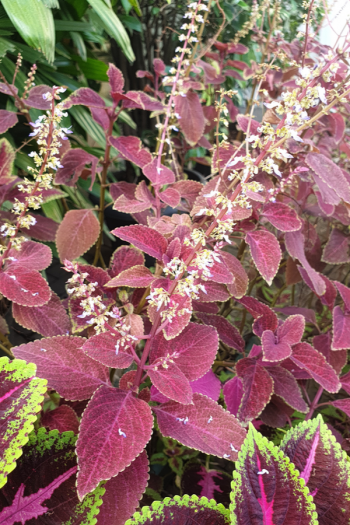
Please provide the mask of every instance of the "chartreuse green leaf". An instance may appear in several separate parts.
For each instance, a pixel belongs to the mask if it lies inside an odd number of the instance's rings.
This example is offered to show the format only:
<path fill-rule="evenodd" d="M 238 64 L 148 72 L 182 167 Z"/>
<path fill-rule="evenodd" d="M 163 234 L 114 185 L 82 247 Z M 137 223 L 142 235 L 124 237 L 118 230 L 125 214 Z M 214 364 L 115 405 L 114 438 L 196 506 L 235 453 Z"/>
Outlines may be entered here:
<path fill-rule="evenodd" d="M 7 475 L 16 467 L 16 461 L 20 456 L 22 452 L 22 447 L 28 442 L 28 435 L 33 428 L 33 423 L 36 419 L 36 414 L 41 410 L 41 406 L 46 388 L 47 381 L 35 376 L 36 370 L 36 366 L 32 363 L 27 364 L 25 361 L 17 359 L 10 361 L 6 356 L 0 359 L 0 412 L 2 415 L 2 424 L 0 428 L 0 488 L 4 486 L 7 480 Z"/>
<path fill-rule="evenodd" d="M 241 449 L 233 476 L 230 508 L 232 525 L 245 525 L 249 523 L 259 523 L 269 525 L 275 524 L 284 525 L 318 525 L 317 514 L 315 510 L 315 505 L 303 478 L 299 476 L 299 472 L 294 465 L 283 452 L 264 437 L 251 424 L 249 431 Z"/>
<path fill-rule="evenodd" d="M 36 0 L 2 0 L 2 4 L 11 21 L 27 44 L 42 51 L 49 61 L 53 63 L 55 50 L 55 32 L 53 16 L 51 10 L 40 1 Z"/>
<path fill-rule="evenodd" d="M 182 497 L 176 496 L 173 498 L 165 498 L 162 502 L 158 501 L 154 501 L 151 507 L 143 507 L 140 513 L 136 512 L 133 517 L 126 522 L 125 525 L 155 525 L 176 523 L 190 525 L 211 525 L 215 523 L 215 525 L 225 525 L 230 523 L 229 511 L 221 504 L 217 504 L 213 499 L 209 500 L 205 497 L 200 498 L 195 495 L 190 496 L 185 495 Z"/>
<path fill-rule="evenodd" d="M 105 30 L 111 37 L 115 39 L 118 44 L 129 61 L 134 61 L 135 57 L 134 53 L 132 49 L 129 37 L 124 27 L 112 8 L 107 5 L 103 0 L 87 0 L 97 14 L 98 15 Z"/>
<path fill-rule="evenodd" d="M 40 0 L 46 7 L 51 8 L 60 8 L 58 0 Z"/>

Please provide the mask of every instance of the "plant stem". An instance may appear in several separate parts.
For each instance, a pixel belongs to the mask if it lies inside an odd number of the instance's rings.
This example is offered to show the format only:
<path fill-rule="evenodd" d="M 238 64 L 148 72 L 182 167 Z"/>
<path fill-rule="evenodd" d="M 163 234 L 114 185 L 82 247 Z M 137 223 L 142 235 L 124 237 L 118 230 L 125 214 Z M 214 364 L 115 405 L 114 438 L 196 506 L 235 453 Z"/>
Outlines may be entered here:
<path fill-rule="evenodd" d="M 310 409 L 305 419 L 305 421 L 309 420 L 312 416 L 314 411 L 323 392 L 323 388 L 324 387 L 320 386 L 310 406 Z"/>

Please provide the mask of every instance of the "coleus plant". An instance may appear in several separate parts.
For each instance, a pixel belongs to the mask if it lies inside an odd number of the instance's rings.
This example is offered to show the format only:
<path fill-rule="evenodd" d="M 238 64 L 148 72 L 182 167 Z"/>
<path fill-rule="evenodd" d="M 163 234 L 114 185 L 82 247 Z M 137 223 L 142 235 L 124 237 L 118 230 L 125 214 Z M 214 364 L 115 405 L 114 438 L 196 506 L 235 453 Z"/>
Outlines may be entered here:
<path fill-rule="evenodd" d="M 282 427 L 293 422 L 295 410 L 306 416 L 304 447 L 312 464 L 320 438 L 321 420 L 311 440 L 314 411 L 328 405 L 350 416 L 350 398 L 333 396 L 342 388 L 350 394 L 349 373 L 343 373 L 350 344 L 350 290 L 344 280 L 348 251 L 350 189 L 347 125 L 350 89 L 345 66 L 348 48 L 333 51 L 310 38 L 289 44 L 279 36 L 269 38 L 266 49 L 269 60 L 264 72 L 228 57 L 249 51 L 239 43 L 214 43 L 214 50 L 200 57 L 190 51 L 208 8 L 205 3 L 190 3 L 173 67 L 167 71 L 161 60 L 154 60 L 154 73 L 138 72 L 150 80 L 149 92 L 125 92 L 123 75 L 112 63 L 108 70 L 112 107 L 90 88 L 81 88 L 63 100 L 64 88 L 32 85 L 32 76 L 21 97 L 13 85 L 2 83 L 0 91 L 12 97 L 19 112 L 27 116 L 39 149 L 30 153 L 32 180 L 12 177 L 14 152 L 5 138 L 0 142 L 2 203 L 12 203 L 1 212 L 3 241 L 1 254 L 0 293 L 13 304 L 14 319 L 44 337 L 11 350 L 16 360 L 4 363 L 4 393 L 0 399 L 8 416 L 4 427 L 3 480 L 13 469 L 24 445 L 24 462 L 49 447 L 34 440 L 57 441 L 48 456 L 48 466 L 65 441 L 67 464 L 38 478 L 30 489 L 17 481 L 5 486 L 4 520 L 47 519 L 46 511 L 55 523 L 64 523 L 69 512 L 75 523 L 92 522 L 103 499 L 97 521 L 123 525 L 135 509 L 148 481 L 148 462 L 145 450 L 154 429 L 154 416 L 161 434 L 190 448 L 231 461 L 240 460 L 234 479 L 233 519 L 242 524 L 250 510 L 244 506 L 250 469 L 254 469 L 258 523 L 315 523 L 316 485 L 309 496 L 296 471 L 308 471 L 297 453 L 288 463 L 288 442 L 282 452 L 265 442 L 248 424 Z M 116 182 L 109 187 L 116 211 L 130 213 L 137 223 L 112 230 L 113 235 L 128 244 L 118 247 L 106 269 L 101 253 L 105 198 L 112 148 L 142 171 L 143 178 L 140 183 Z M 92 208 L 68 210 L 60 226 L 33 212 L 47 199 L 61 197 L 62 191 L 52 187 L 54 169 L 56 185 L 74 186 L 80 177 L 99 178 L 101 190 L 98 220 Z M 106 147 L 103 161 L 81 148 L 71 148 L 66 136 L 71 130 L 60 126 L 67 110 L 76 105 L 89 107 L 93 119 L 105 131 Z M 157 119 L 158 147 L 154 156 L 137 137 L 113 137 L 113 129 L 120 112 L 137 108 L 152 112 Z M 262 123 L 253 119 L 254 100 L 248 115 L 239 114 L 232 101 L 233 92 L 218 87 L 228 76 L 241 80 L 236 68 L 247 78 L 253 74 L 266 111 Z M 62 304 L 40 272 L 49 266 L 52 257 L 50 247 L 28 239 L 55 241 L 59 257 L 70 276 L 67 282 L 68 299 Z M 206 185 L 185 178 L 183 168 L 194 145 L 210 151 L 211 178 Z M 58 509 L 57 499 L 76 483 L 77 493 L 72 494 L 69 509 Z M 244 141 L 228 141 L 228 119 L 236 122 Z M 1 109 L 0 118 L 4 132 L 18 118 Z M 96 243 L 94 265 L 76 260 Z M 74 432 L 77 436 L 40 433 L 43 427 Z M 44 407 L 36 424 L 38 437 L 27 437 L 42 403 Z M 29 118 L 30 107 L 46 111 L 33 123 Z M 223 401 L 219 400 L 222 383 L 213 371 L 224 367 Z M 282 512 L 280 499 L 288 491 L 294 497 Z M 274 499 L 273 493 L 277 478 L 287 488 Z M 201 499 L 204 513 L 218 508 Z M 295 306 L 295 285 L 300 282 L 299 305 Z M 193 497 L 181 506 L 197 507 Z M 154 259 L 153 267 L 146 266 L 145 255 Z M 21 422 L 14 411 L 22 403 Z M 50 388 L 43 402 L 44 380 Z M 246 346 L 247 335 L 257 344 Z M 160 509 L 170 512 L 167 500 Z M 12 366 L 20 367 L 12 379 Z M 333 225 L 329 234 L 323 224 Z M 214 85 L 215 97 L 209 98 Z"/>

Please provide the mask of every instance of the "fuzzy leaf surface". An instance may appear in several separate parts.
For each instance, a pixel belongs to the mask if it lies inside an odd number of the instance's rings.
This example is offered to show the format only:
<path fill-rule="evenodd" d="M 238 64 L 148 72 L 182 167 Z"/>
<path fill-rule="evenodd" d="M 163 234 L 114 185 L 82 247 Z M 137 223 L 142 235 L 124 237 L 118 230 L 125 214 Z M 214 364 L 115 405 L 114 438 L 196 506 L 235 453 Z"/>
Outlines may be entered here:
<path fill-rule="evenodd" d="M 91 209 L 85 210 L 71 210 L 66 213 L 58 229 L 56 236 L 56 242 L 57 248 L 61 261 L 67 260 L 74 260 L 82 255 L 97 241 L 100 231 L 100 227 L 98 219 L 95 216 Z"/>
<path fill-rule="evenodd" d="M 304 400 L 299 386 L 292 373 L 282 367 L 277 365 L 278 366 L 265 366 L 265 368 L 274 381 L 274 394 L 282 398 L 287 404 L 300 412 L 305 413 L 307 410 L 307 406 Z"/>
<path fill-rule="evenodd" d="M 293 352 L 290 359 L 299 367 L 307 371 L 313 378 L 313 379 L 329 392 L 334 393 L 338 392 L 341 386 L 337 375 L 332 367 L 327 362 L 324 356 L 307 343 L 303 342 L 293 346 Z"/>
<path fill-rule="evenodd" d="M 83 498 L 86 494 L 95 488 L 101 480 L 109 479 L 125 469 L 142 451 L 150 439 L 153 426 L 153 418 L 149 405 L 136 397 L 131 392 L 105 386 L 101 386 L 95 393 L 84 412 L 80 426 L 80 431 L 76 449 L 78 458 L 79 470 L 77 478 L 77 486 L 79 497 Z"/>
<path fill-rule="evenodd" d="M 112 278 L 118 275 L 123 271 L 135 266 L 139 265 L 143 265 L 145 260 L 143 253 L 139 249 L 129 246 L 123 245 L 118 248 L 113 254 L 111 258 L 110 264 L 110 268 L 109 273 Z"/>
<path fill-rule="evenodd" d="M 244 425 L 258 417 L 269 401 L 273 392 L 273 380 L 265 369 L 259 363 L 256 359 L 248 358 L 244 358 L 237 362 L 236 368 L 237 376 L 241 379 L 243 387 L 243 395 L 237 416 Z"/>
<path fill-rule="evenodd" d="M 1 134 L 5 133 L 8 129 L 14 126 L 18 121 L 18 119 L 16 113 L 11 111 L 4 110 L 0 110 L 0 134 Z"/>
<path fill-rule="evenodd" d="M 47 427 L 51 430 L 57 429 L 60 433 L 68 431 L 74 432 L 74 434 L 78 434 L 79 426 L 79 421 L 77 415 L 72 407 L 67 405 L 62 405 L 52 410 L 46 411 L 43 415 L 41 419 L 41 424 L 45 427 Z"/>
<path fill-rule="evenodd" d="M 123 240 L 132 244 L 149 255 L 161 261 L 163 255 L 167 249 L 168 243 L 165 237 L 155 230 L 142 225 L 133 225 L 131 226 L 119 227 L 112 231 L 113 234 Z"/>
<path fill-rule="evenodd" d="M 167 167 L 161 164 L 158 170 L 157 165 L 157 157 L 150 162 L 150 163 L 143 167 L 143 172 L 146 177 L 151 181 L 154 186 L 159 186 L 167 184 L 172 184 L 175 180 L 175 176 L 174 172 Z"/>
<path fill-rule="evenodd" d="M 332 314 L 333 318 L 333 332 L 332 349 L 337 350 L 348 349 L 350 346 L 350 315 L 343 312 L 340 306 L 336 306 L 333 310 Z"/>
<path fill-rule="evenodd" d="M 239 301 L 253 317 L 255 320 L 253 324 L 253 331 L 257 336 L 261 337 L 265 330 L 270 330 L 274 332 L 277 329 L 278 323 L 277 317 L 274 311 L 270 309 L 267 305 L 261 303 L 256 299 L 252 297 L 246 296 L 239 300 Z"/>
<path fill-rule="evenodd" d="M 149 371 L 149 376 L 153 384 L 159 391 L 162 394 L 168 398 L 182 404 L 190 404 L 192 401 L 192 390 L 189 381 L 179 367 L 175 363 L 167 360 L 164 367 L 162 358 L 154 361 L 155 368 Z"/>
<path fill-rule="evenodd" d="M 150 152 L 146 149 L 142 147 L 141 141 L 138 137 L 132 136 L 128 136 L 126 137 L 123 136 L 119 137 L 111 137 L 110 140 L 111 145 L 121 154 L 122 158 L 128 160 L 141 168 L 142 168 L 148 164 L 152 161 L 152 156 Z"/>
<path fill-rule="evenodd" d="M 279 243 L 274 235 L 268 231 L 260 230 L 252 232 L 246 234 L 246 241 L 250 248 L 252 257 L 255 265 L 259 272 L 270 286 L 278 270 L 282 255 Z"/>
<path fill-rule="evenodd" d="M 10 265 L 7 270 L 0 272 L 0 293 L 1 293 L 10 300 L 23 306 L 27 306 L 31 307 L 36 306 L 41 306 L 45 304 L 50 300 L 51 292 L 46 280 L 42 277 L 38 271 L 29 269 L 16 265 Z"/>
<path fill-rule="evenodd" d="M 123 347 L 119 348 L 119 344 L 118 342 L 121 338 L 109 331 L 94 335 L 83 344 L 82 349 L 87 355 L 106 366 L 113 368 L 128 368 L 132 363 L 134 358 L 128 350 L 129 349 Z"/>
<path fill-rule="evenodd" d="M 330 236 L 324 248 L 321 260 L 329 264 L 342 264 L 350 262 L 349 251 L 349 240 L 348 236 L 344 235 L 339 229 L 333 228 Z"/>
<path fill-rule="evenodd" d="M 240 407 L 243 395 L 243 387 L 242 380 L 237 376 L 233 377 L 233 378 L 226 382 L 223 388 L 223 392 L 224 398 L 228 411 L 232 414 L 237 417 L 238 412 Z"/>
<path fill-rule="evenodd" d="M 244 348 L 245 344 L 243 339 L 240 334 L 237 328 L 230 323 L 227 319 L 219 315 L 214 315 L 201 312 L 197 312 L 196 317 L 200 320 L 206 325 L 212 326 L 216 329 L 218 333 L 219 339 L 229 346 L 241 352 Z"/>
<path fill-rule="evenodd" d="M 9 182 L 13 179 L 12 174 L 13 165 L 16 155 L 14 150 L 8 140 L 3 137 L 0 141 L 0 180 L 1 184 L 5 184 Z"/>
<path fill-rule="evenodd" d="M 186 96 L 177 95 L 175 98 L 175 111 L 179 114 L 180 118 L 179 124 L 187 142 L 193 147 L 200 139 L 204 133 L 205 123 L 205 119 L 201 103 L 197 93 L 191 90 L 186 92 Z"/>
<path fill-rule="evenodd" d="M 44 244 L 31 241 L 25 241 L 22 245 L 19 251 L 12 249 L 10 249 L 6 265 L 7 268 L 11 267 L 20 266 L 28 269 L 29 270 L 36 270 L 40 271 L 45 269 L 52 263 L 52 253 L 50 248 Z"/>
<path fill-rule="evenodd" d="M 322 154 L 318 153 L 308 153 L 305 159 L 308 166 L 331 188 L 337 193 L 337 195 L 347 203 L 350 203 L 350 186 L 340 167 L 329 158 Z"/>
<path fill-rule="evenodd" d="M 228 284 L 228 289 L 232 296 L 238 299 L 242 298 L 246 293 L 249 281 L 248 276 L 242 265 L 239 260 L 230 253 L 221 251 L 221 255 L 227 267 L 232 274 L 234 278 L 233 283 Z"/>
<path fill-rule="evenodd" d="M 296 231 L 300 229 L 302 225 L 302 223 L 295 211 L 291 208 L 285 204 L 278 202 L 269 202 L 264 205 L 262 216 L 267 218 L 270 223 L 275 227 L 281 231 Z"/>
<path fill-rule="evenodd" d="M 331 332 L 330 331 L 313 337 L 312 343 L 313 347 L 322 354 L 323 354 L 327 361 L 332 367 L 338 375 L 341 373 L 342 369 L 347 363 L 347 350 L 340 350 L 336 351 L 332 350 L 332 341 Z"/>
<path fill-rule="evenodd" d="M 138 265 L 123 271 L 106 284 L 107 287 L 122 287 L 122 286 L 146 288 L 155 280 L 155 276 L 150 271 L 150 270 L 143 265 Z"/>

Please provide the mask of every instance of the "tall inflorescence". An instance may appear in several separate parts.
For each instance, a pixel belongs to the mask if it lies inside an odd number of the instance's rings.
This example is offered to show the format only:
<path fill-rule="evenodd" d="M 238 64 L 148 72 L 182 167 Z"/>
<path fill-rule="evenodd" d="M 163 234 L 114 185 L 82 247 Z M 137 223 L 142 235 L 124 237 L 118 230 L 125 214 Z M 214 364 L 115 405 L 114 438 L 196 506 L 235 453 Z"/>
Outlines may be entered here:
<path fill-rule="evenodd" d="M 29 209 L 38 210 L 43 202 L 43 197 L 42 192 L 51 188 L 52 180 L 53 179 L 52 170 L 56 170 L 61 166 L 58 155 L 61 144 L 61 140 L 66 140 L 66 134 L 71 133 L 69 129 L 59 127 L 62 119 L 67 114 L 62 109 L 61 104 L 55 102 L 61 100 L 59 94 L 64 92 L 65 88 L 53 86 L 52 91 L 44 94 L 43 98 L 51 103 L 51 109 L 41 116 L 33 123 L 31 123 L 32 131 L 29 136 L 35 137 L 38 145 L 38 151 L 33 151 L 28 155 L 34 159 L 35 167 L 28 166 L 27 169 L 32 178 L 25 177 L 22 183 L 16 187 L 25 195 L 23 200 L 16 199 L 13 205 L 12 212 L 17 216 L 17 220 L 16 224 L 6 223 L 1 226 L 0 230 L 3 237 L 8 238 L 7 245 L 0 246 L 2 262 L 6 257 L 11 247 L 19 250 L 22 242 L 26 240 L 24 236 L 18 236 L 18 231 L 26 228 L 30 228 L 36 221 L 34 217 L 29 213 Z M 35 71 L 35 67 L 29 79 L 31 86 Z"/>

